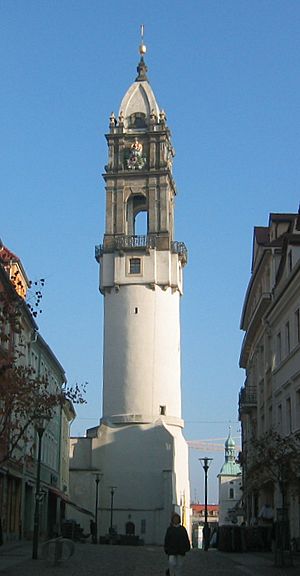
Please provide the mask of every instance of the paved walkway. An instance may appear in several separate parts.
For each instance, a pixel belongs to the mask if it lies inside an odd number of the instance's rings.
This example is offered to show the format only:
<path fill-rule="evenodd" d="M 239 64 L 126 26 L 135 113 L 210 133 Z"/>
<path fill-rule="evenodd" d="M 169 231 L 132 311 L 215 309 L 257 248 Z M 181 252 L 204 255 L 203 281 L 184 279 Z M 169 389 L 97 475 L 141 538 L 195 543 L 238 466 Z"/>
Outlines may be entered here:
<path fill-rule="evenodd" d="M 166 557 L 161 547 L 143 546 L 139 547 L 94 545 L 89 543 L 75 545 L 75 553 L 73 557 L 57 566 L 40 558 L 35 561 L 31 559 L 31 543 L 6 545 L 0 547 L 0 576 L 144 576 L 164 576 L 167 564 Z M 272 554 L 264 553 L 225 553 L 210 549 L 207 553 L 197 550 L 192 550 L 186 557 L 184 572 L 184 576 L 298 576 L 300 572 L 300 557 L 295 558 L 295 566 L 283 568 L 275 567 Z"/>

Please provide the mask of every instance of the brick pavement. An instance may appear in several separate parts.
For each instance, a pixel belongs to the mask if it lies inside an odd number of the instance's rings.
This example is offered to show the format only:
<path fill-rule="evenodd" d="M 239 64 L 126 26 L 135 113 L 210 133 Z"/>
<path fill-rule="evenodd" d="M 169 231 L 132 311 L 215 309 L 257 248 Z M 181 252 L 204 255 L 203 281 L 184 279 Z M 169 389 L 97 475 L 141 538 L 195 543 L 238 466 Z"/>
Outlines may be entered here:
<path fill-rule="evenodd" d="M 42 559 L 34 561 L 31 558 L 31 545 L 27 544 L 12 546 L 4 546 L 0 548 L 0 576 L 139 576 L 164 576 L 167 563 L 163 548 L 147 546 L 138 547 L 93 545 L 89 543 L 77 544 L 74 556 L 70 559 L 57 566 Z M 184 576 L 295 576 L 300 574 L 300 558 L 297 558 L 295 567 L 282 568 L 274 567 L 272 554 L 259 554 L 247 553 L 241 554 L 225 553 L 212 550 L 206 553 L 198 550 L 192 550 L 186 557 Z"/>

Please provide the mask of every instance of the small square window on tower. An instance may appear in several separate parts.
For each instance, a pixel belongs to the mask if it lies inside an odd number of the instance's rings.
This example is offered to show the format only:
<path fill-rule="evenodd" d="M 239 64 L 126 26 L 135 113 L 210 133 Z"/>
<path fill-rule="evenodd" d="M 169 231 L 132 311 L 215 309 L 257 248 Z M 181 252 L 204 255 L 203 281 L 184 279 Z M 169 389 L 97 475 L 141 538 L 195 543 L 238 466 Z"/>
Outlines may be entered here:
<path fill-rule="evenodd" d="M 130 258 L 129 263 L 129 274 L 140 274 L 141 272 L 141 258 Z"/>

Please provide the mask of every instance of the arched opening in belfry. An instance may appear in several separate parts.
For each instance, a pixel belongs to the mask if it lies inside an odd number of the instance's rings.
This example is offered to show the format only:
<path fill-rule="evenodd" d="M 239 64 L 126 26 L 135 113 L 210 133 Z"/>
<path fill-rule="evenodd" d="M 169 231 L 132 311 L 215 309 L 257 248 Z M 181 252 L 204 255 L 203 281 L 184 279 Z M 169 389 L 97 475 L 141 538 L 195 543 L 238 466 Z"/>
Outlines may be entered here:
<path fill-rule="evenodd" d="M 138 236 L 143 235 L 147 235 L 148 233 L 148 213 L 145 211 L 141 211 L 136 214 L 134 221 L 134 235 Z"/>
<path fill-rule="evenodd" d="M 131 114 L 128 120 L 128 126 L 131 128 L 146 128 L 146 115 L 145 113 L 141 113 L 137 112 L 132 114 Z"/>
<path fill-rule="evenodd" d="M 126 225 L 127 231 L 125 232 L 129 235 L 147 235 L 149 226 L 148 223 L 148 212 L 147 199 L 144 195 L 140 194 L 135 194 L 129 197 L 127 202 L 126 217 Z"/>

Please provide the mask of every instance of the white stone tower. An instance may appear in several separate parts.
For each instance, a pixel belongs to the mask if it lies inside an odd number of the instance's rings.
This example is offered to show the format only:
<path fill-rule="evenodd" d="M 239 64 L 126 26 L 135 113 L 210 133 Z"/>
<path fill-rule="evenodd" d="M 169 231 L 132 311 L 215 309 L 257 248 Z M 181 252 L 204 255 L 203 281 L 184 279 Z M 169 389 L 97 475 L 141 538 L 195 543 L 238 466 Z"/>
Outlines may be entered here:
<path fill-rule="evenodd" d="M 176 192 L 172 172 L 173 149 L 164 111 L 160 110 L 146 75 L 147 69 L 144 61 L 145 45 L 141 43 L 137 79 L 130 87 L 123 98 L 118 116 L 111 114 L 108 135 L 108 162 L 105 168 L 106 200 L 106 220 L 103 244 L 96 249 L 96 257 L 100 265 L 100 290 L 104 297 L 103 414 L 99 428 L 87 431 L 92 443 L 91 468 L 101 470 L 100 501 L 98 519 L 98 533 L 105 535 L 111 526 L 119 534 L 124 534 L 127 521 L 134 524 L 136 534 L 146 542 L 161 544 L 173 510 L 181 512 L 184 521 L 188 526 L 189 489 L 188 466 L 188 447 L 182 434 L 180 356 L 180 299 L 183 290 L 182 283 L 183 270 L 187 257 L 185 245 L 174 240 L 174 203 Z"/>
<path fill-rule="evenodd" d="M 101 269 L 100 280 L 100 290 L 104 297 L 104 353 L 103 422 L 110 424 L 145 423 L 153 422 L 162 416 L 164 422 L 182 428 L 181 411 L 180 365 L 180 324 L 179 307 L 182 290 L 182 270 L 187 257 L 185 245 L 174 240 L 174 213 L 175 185 L 172 176 L 172 161 L 174 154 L 164 112 L 160 111 L 146 76 L 146 67 L 142 57 L 138 69 L 138 77 L 122 99 L 118 120 L 112 114 L 110 120 L 110 132 L 107 136 L 109 151 L 109 158 L 104 177 L 106 184 L 106 223 L 104 241 L 97 254 Z M 137 233 L 137 221 L 142 212 L 146 217 L 143 235 Z"/>

